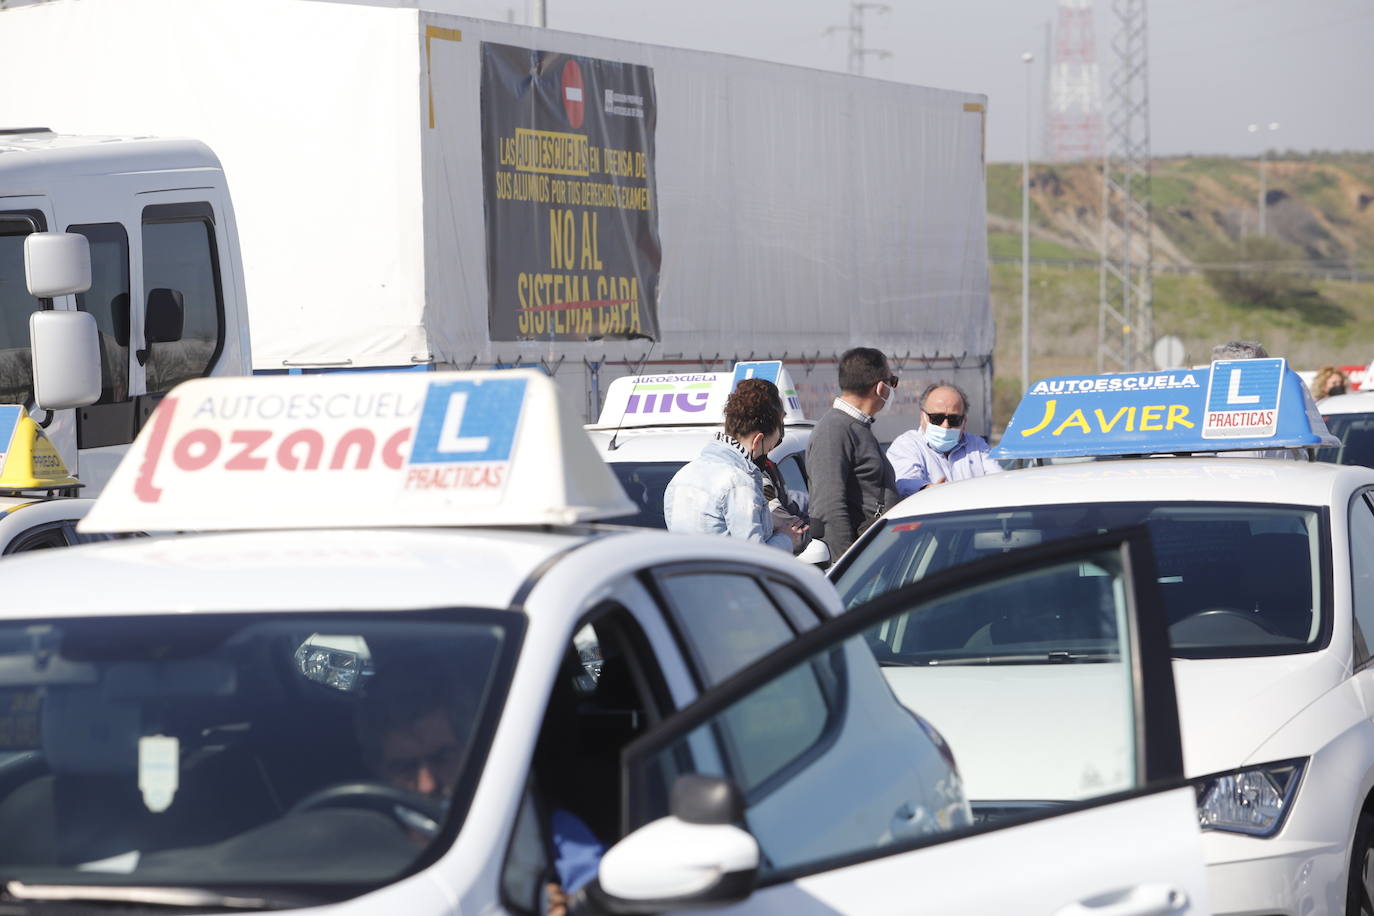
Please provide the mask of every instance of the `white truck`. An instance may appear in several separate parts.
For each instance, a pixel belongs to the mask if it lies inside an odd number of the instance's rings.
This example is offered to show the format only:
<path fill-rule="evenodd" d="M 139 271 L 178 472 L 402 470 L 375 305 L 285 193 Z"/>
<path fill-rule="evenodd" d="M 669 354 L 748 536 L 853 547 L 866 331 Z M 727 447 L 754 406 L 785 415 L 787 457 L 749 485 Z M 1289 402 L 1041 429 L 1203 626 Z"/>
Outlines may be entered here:
<path fill-rule="evenodd" d="M 95 496 L 162 396 L 179 381 L 198 376 L 249 374 L 251 365 L 237 233 L 223 170 L 211 150 L 196 141 L 127 137 L 62 135 L 40 128 L 0 129 L 0 403 L 26 406 L 67 467 L 85 483 L 84 495 Z"/>
<path fill-rule="evenodd" d="M 836 392 L 836 356 L 853 345 L 882 347 L 905 382 L 878 422 L 881 439 L 915 424 L 915 399 L 924 381 L 947 379 L 969 390 L 975 432 L 989 423 L 994 332 L 988 296 L 984 163 L 985 97 L 739 58 L 463 18 L 453 0 L 10 0 L 0 12 L 0 58 L 19 71 L 50 68 L 52 48 L 62 48 L 62 74 L 0 95 L 0 123 L 45 123 L 83 133 L 132 129 L 201 139 L 216 150 L 234 184 L 257 372 L 313 372 L 333 369 L 543 367 L 592 421 L 611 379 L 636 372 L 719 371 L 740 360 L 785 360 L 808 415 L 817 416 Z"/>

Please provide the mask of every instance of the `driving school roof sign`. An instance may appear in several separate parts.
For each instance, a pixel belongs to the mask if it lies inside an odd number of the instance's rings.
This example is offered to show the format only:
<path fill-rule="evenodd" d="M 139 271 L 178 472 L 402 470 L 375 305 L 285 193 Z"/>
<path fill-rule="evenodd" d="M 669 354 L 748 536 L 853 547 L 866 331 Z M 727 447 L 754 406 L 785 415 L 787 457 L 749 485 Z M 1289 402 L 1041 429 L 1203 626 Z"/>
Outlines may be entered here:
<path fill-rule="evenodd" d="M 597 423 L 589 428 L 600 429 L 679 425 L 717 425 L 723 423 L 725 401 L 740 381 L 749 378 L 760 378 L 772 382 L 778 387 L 784 408 L 784 421 L 789 423 L 806 420 L 794 383 L 781 361 L 738 362 L 731 371 L 630 376 L 619 378 L 611 383 Z"/>
<path fill-rule="evenodd" d="M 1339 444 L 1327 431 L 1303 382 L 1280 358 L 1217 362 L 1207 368 L 1044 379 L 1034 384 L 1018 406 L 992 457 L 1003 459 L 1097 456 L 1310 447 Z"/>
<path fill-rule="evenodd" d="M 455 526 L 561 524 L 627 514 L 634 508 L 578 423 L 562 410 L 549 377 L 527 369 L 494 372 L 292 376 L 194 380 L 177 387 L 163 400 L 80 527 L 88 531 L 405 526 Z"/>

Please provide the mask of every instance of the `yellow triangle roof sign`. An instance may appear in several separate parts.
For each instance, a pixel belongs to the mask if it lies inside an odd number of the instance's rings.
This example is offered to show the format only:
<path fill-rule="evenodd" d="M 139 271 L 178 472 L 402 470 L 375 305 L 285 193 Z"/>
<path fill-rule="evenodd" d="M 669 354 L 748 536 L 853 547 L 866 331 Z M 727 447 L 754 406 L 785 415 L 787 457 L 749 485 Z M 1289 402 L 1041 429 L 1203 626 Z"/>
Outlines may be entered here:
<path fill-rule="evenodd" d="M 0 442 L 5 443 L 5 451 L 0 456 L 0 490 L 24 490 L 82 487 L 81 481 L 71 475 L 57 450 L 36 422 L 28 416 L 24 408 L 18 405 L 0 405 Z"/>

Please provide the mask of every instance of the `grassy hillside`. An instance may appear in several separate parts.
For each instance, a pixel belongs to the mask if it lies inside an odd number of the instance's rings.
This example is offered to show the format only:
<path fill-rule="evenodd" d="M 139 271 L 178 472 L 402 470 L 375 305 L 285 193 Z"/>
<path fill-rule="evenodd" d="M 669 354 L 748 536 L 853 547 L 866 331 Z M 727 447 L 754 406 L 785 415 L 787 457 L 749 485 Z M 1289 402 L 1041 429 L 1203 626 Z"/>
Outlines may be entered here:
<path fill-rule="evenodd" d="M 1374 270 L 1374 154 L 1348 154 L 1302 158 L 1273 158 L 1266 164 L 1267 234 L 1293 247 L 1309 262 Z M 1152 204 L 1156 228 L 1155 255 L 1161 264 L 1189 265 L 1206 261 L 1209 249 L 1257 231 L 1260 161 L 1206 157 L 1155 159 L 1152 174 Z M 1096 250 L 1102 191 L 1099 168 L 1083 164 L 1031 164 L 1031 236 L 1089 256 Z M 1011 163 L 988 166 L 988 202 L 990 230 L 997 234 L 1020 234 L 1020 166 Z"/>
<path fill-rule="evenodd" d="M 1156 226 L 1154 299 L 1155 335 L 1174 334 L 1184 340 L 1190 362 L 1206 362 L 1214 343 L 1232 339 L 1256 339 L 1301 370 L 1329 363 L 1368 363 L 1374 356 L 1374 282 L 1351 282 L 1349 271 L 1374 272 L 1374 155 L 1352 155 L 1276 159 L 1268 163 L 1268 245 L 1281 253 L 1286 294 L 1262 304 L 1224 285 L 1209 283 L 1201 269 L 1223 257 L 1234 261 L 1256 241 L 1259 178 L 1257 161 L 1211 158 L 1157 160 L 1153 174 L 1153 210 Z M 1096 371 L 1100 280 L 1095 266 L 1101 187 L 1098 172 L 1086 165 L 1033 165 L 1031 209 L 1033 263 L 1031 274 L 1031 377 Z M 991 164 L 988 171 L 989 240 L 992 298 L 997 332 L 994 426 L 1002 427 L 1020 395 L 1020 264 L 998 260 L 1020 258 L 1020 166 Z"/>

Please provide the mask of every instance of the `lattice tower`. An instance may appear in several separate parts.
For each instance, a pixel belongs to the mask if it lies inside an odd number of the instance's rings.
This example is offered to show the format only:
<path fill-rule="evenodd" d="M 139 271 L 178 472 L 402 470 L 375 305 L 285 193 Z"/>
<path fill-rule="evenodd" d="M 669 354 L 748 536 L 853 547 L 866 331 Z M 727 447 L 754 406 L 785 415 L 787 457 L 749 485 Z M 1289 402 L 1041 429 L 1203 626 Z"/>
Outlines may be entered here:
<path fill-rule="evenodd" d="M 1146 0 L 1112 0 L 1119 26 L 1111 44 L 1117 65 L 1108 82 L 1103 176 L 1098 371 L 1117 371 L 1150 368 L 1153 339 L 1151 168 L 1149 117 L 1147 20 Z"/>

